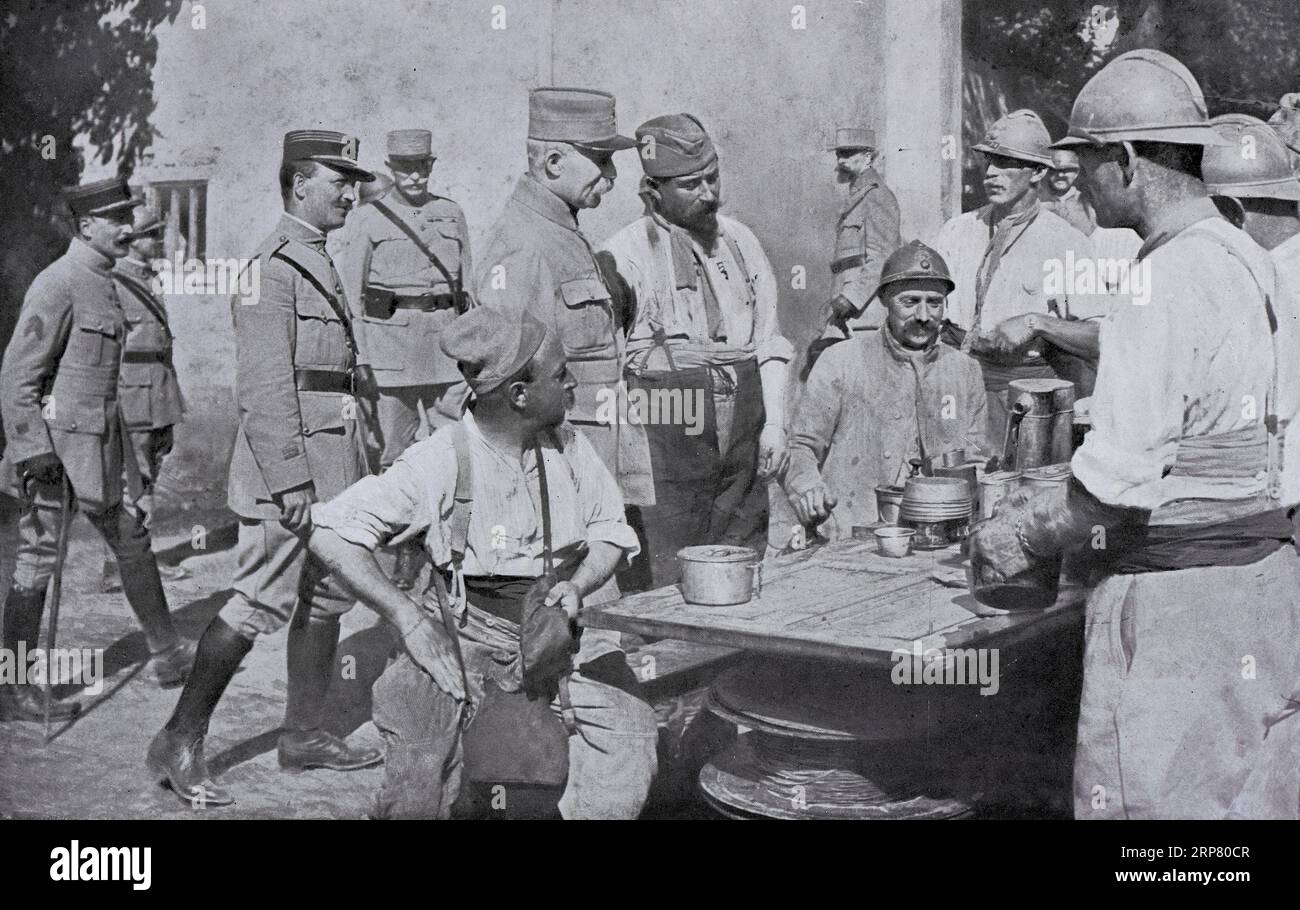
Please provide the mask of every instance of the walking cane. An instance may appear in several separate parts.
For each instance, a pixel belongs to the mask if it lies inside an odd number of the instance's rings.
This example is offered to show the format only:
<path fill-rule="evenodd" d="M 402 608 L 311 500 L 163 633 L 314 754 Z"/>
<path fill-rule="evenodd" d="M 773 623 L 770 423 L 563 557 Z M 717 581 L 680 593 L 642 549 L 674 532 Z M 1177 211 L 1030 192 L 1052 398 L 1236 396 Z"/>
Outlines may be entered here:
<path fill-rule="evenodd" d="M 49 620 L 45 641 L 46 672 L 44 682 L 44 744 L 48 745 L 50 738 L 50 713 L 52 698 L 53 649 L 56 639 L 61 593 L 62 572 L 66 557 L 75 500 L 71 483 L 65 473 L 62 480 L 62 508 L 58 533 L 55 566 L 47 586 L 46 600 L 49 605 Z"/>

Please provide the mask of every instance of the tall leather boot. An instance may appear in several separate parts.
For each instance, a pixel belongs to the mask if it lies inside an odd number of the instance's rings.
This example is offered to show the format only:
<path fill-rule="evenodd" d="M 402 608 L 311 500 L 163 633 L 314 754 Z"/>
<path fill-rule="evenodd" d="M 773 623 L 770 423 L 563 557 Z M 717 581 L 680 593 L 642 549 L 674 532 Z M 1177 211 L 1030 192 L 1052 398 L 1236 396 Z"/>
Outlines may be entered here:
<path fill-rule="evenodd" d="M 155 555 L 147 549 L 142 555 L 120 560 L 122 590 L 145 634 L 151 655 L 150 671 L 161 688 L 171 688 L 184 683 L 195 658 L 195 642 L 179 637 L 172 622 L 166 597 L 162 585 Z"/>
<path fill-rule="evenodd" d="M 44 609 L 45 589 L 27 589 L 14 582 L 5 600 L 3 611 L 4 632 L 3 645 L 16 661 L 21 651 L 28 653 L 42 646 L 39 640 L 40 623 Z M 43 687 L 29 683 L 0 683 L 0 720 L 19 720 L 40 722 L 44 720 L 44 698 Z M 50 720 L 69 720 L 79 715 L 81 707 L 78 703 L 51 700 Z M 47 669 L 52 667 L 47 659 Z"/>
<path fill-rule="evenodd" d="M 168 782 L 180 799 L 195 808 L 230 805 L 234 800 L 227 791 L 213 781 L 206 765 L 202 747 L 210 717 L 228 684 L 254 643 L 241 635 L 218 616 L 212 620 L 198 644 L 195 661 L 172 716 L 151 742 L 147 755 L 147 766 L 152 773 Z"/>
<path fill-rule="evenodd" d="M 335 659 L 340 632 L 339 617 L 320 618 L 311 616 L 307 608 L 299 607 L 290 626 L 287 645 L 287 696 L 284 729 L 278 742 L 278 757 L 281 768 L 293 772 L 317 768 L 345 771 L 374 766 L 382 762 L 382 754 L 376 749 L 353 749 L 341 738 L 321 728 L 329 686 L 335 670 Z"/>
<path fill-rule="evenodd" d="M 423 549 L 417 544 L 408 543 L 402 545 L 397 551 L 393 576 L 394 585 L 400 590 L 409 591 L 414 587 L 422 566 Z"/>

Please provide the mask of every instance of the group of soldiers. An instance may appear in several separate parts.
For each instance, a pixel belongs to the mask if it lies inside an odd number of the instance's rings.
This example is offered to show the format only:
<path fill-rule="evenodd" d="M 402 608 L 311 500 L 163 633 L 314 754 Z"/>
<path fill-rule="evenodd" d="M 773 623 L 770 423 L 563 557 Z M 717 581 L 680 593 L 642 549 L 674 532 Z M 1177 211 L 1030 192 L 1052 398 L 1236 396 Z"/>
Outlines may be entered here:
<path fill-rule="evenodd" d="M 256 251 L 257 291 L 233 301 L 238 419 L 228 499 L 239 523 L 234 591 L 195 646 L 172 631 L 142 504 L 180 412 L 164 311 L 139 270 L 157 223 L 129 218 L 137 203 L 119 180 L 69 192 L 76 237 L 30 289 L 0 375 L 9 474 L 25 501 L 18 569 L 5 608 L 5 644 L 35 641 L 62 502 L 74 500 L 112 547 L 161 684 L 185 683 L 173 713 L 147 747 L 148 768 L 194 807 L 234 801 L 207 769 L 202 741 L 224 690 L 258 637 L 289 625 L 287 706 L 277 754 L 284 769 L 386 767 L 376 816 L 444 817 L 485 812 L 475 724 L 504 693 L 530 692 L 529 628 L 542 605 L 574 622 L 583 607 L 677 580 L 677 550 L 698 543 L 765 546 L 769 554 L 876 521 L 876 486 L 897 484 L 929 454 L 995 455 L 1006 428 L 1009 384 L 1019 378 L 1066 377 L 1092 395 L 1092 429 L 1062 493 L 1009 499 L 969 542 L 985 570 L 1009 578 L 1080 544 L 1100 526 L 1131 543 L 1092 593 L 1076 773 L 1077 815 L 1295 815 L 1297 565 L 1290 520 L 1300 489 L 1279 461 L 1300 394 L 1280 367 L 1296 336 L 1300 189 L 1284 141 L 1263 122 L 1233 114 L 1210 121 L 1196 80 L 1173 57 L 1143 50 L 1116 58 L 1087 84 L 1058 143 L 1032 110 L 1007 113 L 980 143 L 988 204 L 950 219 L 928 243 L 901 240 L 899 203 L 883 181 L 871 130 L 841 128 L 832 149 L 849 197 L 837 221 L 824 328 L 793 378 L 794 346 L 779 332 L 777 280 L 760 240 L 742 223 L 721 213 L 721 163 L 709 131 L 693 114 L 660 115 L 622 136 L 609 93 L 545 87 L 530 92 L 527 164 L 473 269 L 465 217 L 458 204 L 431 192 L 432 134 L 411 128 L 387 135 L 388 179 L 359 166 L 355 139 L 323 129 L 287 133 L 279 172 L 284 214 Z M 568 736 L 551 810 L 567 817 L 636 817 L 656 775 L 656 721 L 612 633 L 583 631 L 542 693 Z M 322 728 L 342 615 L 359 600 L 394 626 L 403 644 L 374 688 L 374 718 L 386 750 L 359 749 Z M 1081 292 L 1044 287 L 1044 263 L 1102 256 L 1150 265 L 1154 299 L 1137 307 L 1115 285 Z M 577 221 L 614 186 L 616 152 L 638 149 L 643 215 L 596 246 Z M 627 416 L 650 394 L 702 403 L 703 423 Z M 1242 653 L 1255 655 L 1265 684 L 1243 688 L 1224 681 Z M 39 716 L 36 693 L 7 686 L 4 706 L 11 717 Z M 495 739 L 497 756 L 542 754 L 546 736 Z M 1242 134 L 1264 151 L 1248 160 L 1233 153 Z M 424 591 L 408 595 L 428 560 Z"/>

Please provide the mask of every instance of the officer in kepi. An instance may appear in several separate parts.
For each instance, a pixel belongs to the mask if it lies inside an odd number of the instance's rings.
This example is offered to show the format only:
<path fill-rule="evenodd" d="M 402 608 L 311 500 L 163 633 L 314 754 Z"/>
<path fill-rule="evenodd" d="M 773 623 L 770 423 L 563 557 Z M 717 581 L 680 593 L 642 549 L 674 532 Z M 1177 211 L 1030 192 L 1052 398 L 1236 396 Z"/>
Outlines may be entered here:
<path fill-rule="evenodd" d="M 383 757 L 375 750 L 356 749 L 321 726 L 340 633 L 340 617 L 353 606 L 304 545 L 312 502 L 334 496 L 368 472 L 366 411 L 355 400 L 359 369 L 351 319 L 340 279 L 325 248 L 326 234 L 342 226 L 356 199 L 356 184 L 374 176 L 357 165 L 357 139 L 327 130 L 299 130 L 285 135 L 279 181 L 285 210 L 272 234 L 256 249 L 258 277 L 253 296 L 232 299 L 236 347 L 236 394 L 239 422 L 229 473 L 229 507 L 240 517 L 234 592 L 200 638 L 194 671 L 170 718 L 148 747 L 148 768 L 195 808 L 231 804 L 231 794 L 212 781 L 202 752 L 208 721 L 228 683 L 259 635 L 273 633 L 288 623 L 286 716 L 278 747 L 279 765 L 290 772 L 315 768 L 349 770 L 376 765 Z"/>
<path fill-rule="evenodd" d="M 402 128 L 387 135 L 388 164 L 394 177 L 389 192 L 361 204 L 347 219 L 339 262 L 361 356 L 373 369 L 378 390 L 378 420 L 382 446 L 381 467 L 386 470 L 411 443 L 460 418 L 468 392 L 455 363 L 440 351 L 438 340 L 445 329 L 470 303 L 465 285 L 473 276 L 466 219 L 458 203 L 429 191 L 430 172 L 435 161 L 430 130 Z M 393 579 L 400 589 L 411 589 L 419 569 L 419 543 L 400 548 Z"/>
<path fill-rule="evenodd" d="M 128 496 L 125 507 L 138 509 L 146 526 L 151 526 L 154 491 L 164 458 L 173 450 L 175 425 L 184 417 L 184 405 L 172 357 L 172 336 L 164 302 L 155 289 L 151 263 L 159 256 L 165 223 L 151 209 L 137 208 L 127 255 L 116 262 L 112 274 L 128 327 L 119 382 L 119 402 L 129 435 L 129 451 L 135 458 L 124 463 Z M 110 555 L 105 561 L 101 591 L 120 589 L 119 569 Z M 188 574 L 174 569 L 169 578 Z"/>
<path fill-rule="evenodd" d="M 900 211 L 896 198 L 876 169 L 877 154 L 874 130 L 861 128 L 839 128 L 832 149 L 836 156 L 836 177 L 849 188 L 849 196 L 837 219 L 834 251 L 831 258 L 832 294 L 827 306 L 831 314 L 826 335 L 839 339 L 857 332 L 879 329 L 885 318 L 883 306 L 868 314 L 884 261 L 900 244 Z"/>
<path fill-rule="evenodd" d="M 133 455 L 117 389 L 127 325 L 111 275 L 114 262 L 127 254 L 132 230 L 132 210 L 139 205 L 123 179 L 109 179 L 65 191 L 75 231 L 66 253 L 39 274 L 28 290 L 0 370 L 0 404 L 8 444 L 0 470 L 6 491 L 24 501 L 13 581 L 4 605 L 4 647 L 35 649 L 45 603 L 46 585 L 55 567 L 61 506 L 70 483 L 74 504 L 102 535 L 121 566 L 125 597 L 146 635 L 151 672 L 161 686 L 183 683 L 194 656 L 193 642 L 181 639 L 174 628 L 148 533 L 140 513 L 123 505 L 123 463 Z M 43 702 L 37 686 L 0 686 L 0 707 L 7 719 L 40 720 Z M 79 713 L 77 704 L 53 704 L 50 717 L 64 720 Z"/>
<path fill-rule="evenodd" d="M 1225 142 L 1208 120 L 1204 95 L 1189 69 L 1167 54 L 1146 48 L 1118 55 L 1087 82 L 1073 105 L 1068 136 L 1057 143 L 1077 150 L 1100 225 L 1133 228 L 1144 238 L 1138 261 L 1150 271 L 1150 300 L 1117 305 L 1101 324 L 1100 359 L 1092 406 L 1093 428 L 1072 458 L 1069 487 L 1006 500 L 969 538 L 976 596 L 1053 576 L 1063 555 L 1091 554 L 1105 558 L 1087 602 L 1084 672 L 1074 770 L 1076 818 L 1297 818 L 1300 789 L 1300 671 L 1295 643 L 1300 637 L 1300 569 L 1289 514 L 1300 500 L 1294 458 L 1299 397 L 1289 376 L 1297 331 L 1286 289 L 1276 281 L 1274 260 L 1250 236 L 1221 218 L 1203 181 L 1203 162 Z"/>

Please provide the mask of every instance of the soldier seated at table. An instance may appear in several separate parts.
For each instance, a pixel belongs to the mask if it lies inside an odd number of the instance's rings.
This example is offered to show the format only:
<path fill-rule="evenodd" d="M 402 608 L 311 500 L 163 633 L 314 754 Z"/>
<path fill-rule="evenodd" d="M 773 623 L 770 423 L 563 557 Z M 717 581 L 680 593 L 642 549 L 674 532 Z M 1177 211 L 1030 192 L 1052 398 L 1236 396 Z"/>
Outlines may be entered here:
<path fill-rule="evenodd" d="M 875 486 L 904 483 L 912 459 L 961 450 L 974 457 L 986 447 L 987 403 L 979 364 L 972 357 L 938 342 L 947 295 L 955 286 L 943 257 L 917 240 L 896 250 L 884 264 L 877 292 L 887 311 L 885 332 L 863 333 L 828 349 L 816 363 L 790 428 L 790 463 L 782 483 L 797 522 L 833 540 L 849 537 L 853 528 L 878 522 Z"/>

